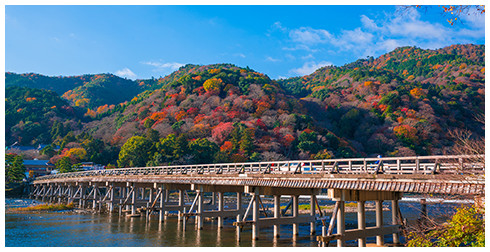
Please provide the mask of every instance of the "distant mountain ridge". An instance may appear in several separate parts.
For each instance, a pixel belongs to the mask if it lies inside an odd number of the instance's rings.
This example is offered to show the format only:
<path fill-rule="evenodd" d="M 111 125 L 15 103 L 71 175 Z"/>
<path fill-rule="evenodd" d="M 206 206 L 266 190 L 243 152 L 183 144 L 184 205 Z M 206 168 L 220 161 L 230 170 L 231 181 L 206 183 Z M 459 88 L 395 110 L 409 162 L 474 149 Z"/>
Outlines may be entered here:
<path fill-rule="evenodd" d="M 61 77 L 51 77 L 33 73 L 23 74 L 18 74 L 6 72 L 6 87 L 15 86 L 26 87 L 50 90 L 55 92 L 72 103 L 74 106 L 93 109 L 106 104 L 117 104 L 131 99 L 140 93 L 148 89 L 154 84 L 152 80 L 134 81 L 122 78 L 112 74 L 91 74 L 75 76 Z"/>

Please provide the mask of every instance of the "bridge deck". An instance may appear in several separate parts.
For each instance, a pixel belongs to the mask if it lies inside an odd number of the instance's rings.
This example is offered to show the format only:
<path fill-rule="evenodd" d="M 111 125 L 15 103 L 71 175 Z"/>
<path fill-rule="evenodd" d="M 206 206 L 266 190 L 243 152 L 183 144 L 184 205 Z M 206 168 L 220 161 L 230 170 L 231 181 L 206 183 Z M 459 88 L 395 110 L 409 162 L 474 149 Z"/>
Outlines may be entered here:
<path fill-rule="evenodd" d="M 469 194 L 483 194 L 485 189 L 484 165 L 477 161 L 480 156 L 430 156 L 426 157 L 401 157 L 403 158 L 311 160 L 265 162 L 249 163 L 215 164 L 130 168 L 77 172 L 44 176 L 36 179 L 33 184 L 66 183 L 81 183 L 85 182 L 98 183 L 139 183 L 152 184 L 195 185 L 221 187 L 255 187 L 305 189 L 339 189 L 420 193 Z M 232 191 L 243 191 L 243 189 L 236 189 Z"/>

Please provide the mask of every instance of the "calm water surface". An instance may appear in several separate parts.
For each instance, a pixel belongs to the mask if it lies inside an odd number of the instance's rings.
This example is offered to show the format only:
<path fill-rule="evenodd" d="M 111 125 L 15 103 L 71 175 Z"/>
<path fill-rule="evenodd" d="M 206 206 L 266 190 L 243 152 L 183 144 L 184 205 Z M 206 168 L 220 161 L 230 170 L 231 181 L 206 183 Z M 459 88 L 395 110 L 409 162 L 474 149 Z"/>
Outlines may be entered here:
<path fill-rule="evenodd" d="M 156 215 L 147 220 L 143 218 L 131 218 L 121 217 L 116 214 L 82 214 L 70 211 L 66 212 L 34 213 L 8 213 L 5 217 L 5 243 L 7 247 L 15 247 L 86 246 L 96 247 L 103 246 L 115 246 L 136 247 L 154 246 L 175 247 L 198 246 L 209 247 L 258 246 L 262 247 L 277 246 L 317 246 L 316 237 L 309 235 L 309 224 L 300 225 L 300 234 L 298 238 L 292 239 L 292 225 L 281 225 L 281 238 L 273 239 L 272 228 L 260 228 L 260 239 L 256 241 L 251 241 L 251 227 L 245 227 L 241 233 L 241 241 L 237 242 L 236 230 L 232 225 L 233 219 L 225 219 L 225 228 L 217 229 L 217 221 L 205 222 L 202 230 L 195 230 L 194 219 L 190 219 L 186 225 L 185 232 L 182 224 L 178 222 L 176 218 L 170 216 L 165 222 L 160 223 Z M 416 203 L 400 203 L 403 216 L 413 222 L 418 216 L 418 210 L 420 206 Z M 31 204 L 32 200 L 16 199 L 6 199 L 6 207 L 16 207 Z M 346 213 L 346 229 L 357 228 L 356 213 Z M 375 226 L 375 220 L 374 212 L 367 212 L 367 226 Z M 441 211 L 441 206 L 428 205 L 429 211 Z M 391 212 L 385 212 L 384 217 L 387 224 L 391 222 Z M 445 205 L 443 211 L 450 211 L 455 205 Z M 317 222 L 317 233 L 321 233 L 321 223 Z M 386 242 L 391 242 L 391 235 L 385 236 Z M 375 238 L 370 238 L 367 243 L 375 243 Z M 348 244 L 355 246 L 357 244 L 353 242 Z"/>

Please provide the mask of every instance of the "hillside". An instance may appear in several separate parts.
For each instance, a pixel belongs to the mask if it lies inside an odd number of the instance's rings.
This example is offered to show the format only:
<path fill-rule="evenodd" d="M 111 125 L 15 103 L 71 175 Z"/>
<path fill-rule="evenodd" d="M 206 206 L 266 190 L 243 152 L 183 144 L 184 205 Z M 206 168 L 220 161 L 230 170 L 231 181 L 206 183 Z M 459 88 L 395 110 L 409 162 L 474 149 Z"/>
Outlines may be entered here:
<path fill-rule="evenodd" d="M 310 75 L 278 81 L 282 87 L 292 94 L 299 98 L 313 99 L 327 109 L 326 120 L 331 122 L 332 130 L 348 139 L 360 152 L 371 152 L 387 154 L 441 154 L 449 151 L 452 144 L 448 132 L 455 129 L 468 129 L 481 137 L 484 133 L 482 125 L 474 120 L 476 115 L 484 113 L 484 46 L 466 45 L 457 45 L 437 50 L 424 50 L 412 47 L 399 48 L 376 59 L 359 60 L 341 67 L 323 67 Z"/>
<path fill-rule="evenodd" d="M 150 89 L 156 84 L 154 80 L 139 80 L 133 81 L 128 79 L 124 79 L 111 74 L 92 74 L 76 76 L 62 77 L 50 77 L 32 73 L 24 74 L 6 73 L 6 87 L 15 86 L 43 89 L 50 90 L 55 92 L 70 102 L 72 106 L 88 109 L 96 109 L 101 106 L 108 105 L 115 105 L 129 100 L 145 90 Z"/>
<path fill-rule="evenodd" d="M 53 123 L 57 117 L 67 125 L 76 125 L 68 122 L 79 122 L 72 133 L 54 137 L 44 137 L 42 141 L 51 141 L 64 147 L 53 159 L 69 156 L 73 162 L 94 159 L 104 162 L 122 166 L 214 162 L 228 162 L 293 159 L 356 157 L 381 155 L 386 156 L 420 155 L 452 153 L 454 142 L 450 132 L 454 130 L 468 130 L 476 137 L 484 136 L 484 126 L 475 117 L 484 113 L 484 45 L 457 45 L 435 50 L 425 50 L 413 47 L 403 47 L 376 58 L 362 59 L 340 67 L 331 66 L 322 68 L 309 75 L 276 81 L 249 68 L 241 68 L 231 64 L 186 65 L 164 78 L 132 81 L 109 75 L 85 75 L 77 78 L 81 81 L 59 95 L 80 113 L 66 117 L 50 114 L 43 119 Z M 11 85 L 33 85 L 30 77 L 23 83 L 17 75 L 9 73 L 6 77 Z M 7 136 L 11 135 L 28 114 L 23 114 L 18 121 L 7 124 Z M 19 95 L 16 99 L 25 100 L 28 96 Z M 74 150 L 83 153 L 87 155 L 73 155 Z M 7 107 L 14 112 L 22 107 Z M 128 91 L 124 98 L 118 93 Z M 41 138 L 29 140 L 41 143 Z M 13 90 L 7 89 L 7 96 Z"/>
<path fill-rule="evenodd" d="M 68 132 L 83 128 L 80 121 L 83 117 L 83 112 L 72 107 L 58 95 L 52 91 L 22 87 L 6 87 L 5 110 L 6 144 L 10 145 L 16 142 L 20 145 L 33 145 L 50 143 L 59 137 L 64 137 Z"/>
<path fill-rule="evenodd" d="M 98 121 L 93 121 L 87 125 L 87 132 L 96 137 L 120 146 L 132 135 L 143 135 L 150 129 L 158 133 L 158 137 L 165 138 L 172 134 L 175 139 L 180 138 L 187 142 L 199 139 L 209 140 L 215 148 L 216 160 L 223 162 L 248 160 L 252 158 L 263 160 L 284 159 L 288 157 L 298 157 L 309 158 L 322 151 L 326 153 L 329 145 L 338 145 L 337 137 L 328 134 L 328 130 L 315 127 L 312 117 L 306 114 L 302 102 L 287 96 L 277 83 L 265 75 L 249 69 L 240 68 L 229 64 L 215 64 L 217 65 L 200 66 L 188 65 L 167 78 L 161 89 L 141 94 L 126 105 L 123 111 L 115 113 Z M 163 162 L 184 162 L 186 158 L 193 163 L 198 162 L 190 157 L 171 158 L 167 155 Z M 344 147 L 335 146 L 333 151 L 348 152 Z M 304 145 L 297 145 L 304 141 Z M 322 136 L 318 135 L 321 130 Z"/>

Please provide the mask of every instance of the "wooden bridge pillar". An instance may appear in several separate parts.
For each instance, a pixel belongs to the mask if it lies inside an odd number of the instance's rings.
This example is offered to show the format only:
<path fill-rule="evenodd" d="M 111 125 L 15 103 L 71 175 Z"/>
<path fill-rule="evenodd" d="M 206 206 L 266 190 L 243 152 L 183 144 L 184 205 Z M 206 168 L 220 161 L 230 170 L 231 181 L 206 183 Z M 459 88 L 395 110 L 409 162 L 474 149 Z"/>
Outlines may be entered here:
<path fill-rule="evenodd" d="M 166 206 L 168 202 L 169 204 L 169 190 L 167 186 L 164 186 L 161 197 L 162 197 L 163 201 L 164 199 L 164 203 Z M 164 220 L 167 220 L 168 213 L 169 213 L 168 209 L 165 209 L 163 213 L 164 214 L 163 217 Z"/>
<path fill-rule="evenodd" d="M 109 207 L 109 211 L 111 214 L 114 210 L 115 191 L 114 183 L 113 182 L 110 186 L 109 191 L 110 189 L 109 200 L 110 200 Z"/>
<path fill-rule="evenodd" d="M 81 208 L 85 208 L 86 200 L 85 201 L 86 188 L 82 183 L 80 186 L 80 200 Z"/>
<path fill-rule="evenodd" d="M 345 233 L 345 201 L 342 200 L 338 202 L 340 203 L 337 213 L 337 233 L 341 238 Z M 343 239 L 337 239 L 337 247 L 344 247 L 345 245 L 345 240 Z"/>
<path fill-rule="evenodd" d="M 274 201 L 274 218 L 280 218 L 281 214 L 280 205 L 280 199 L 281 195 L 273 195 Z M 280 226 L 277 224 L 273 226 L 274 233 L 274 237 L 276 237 L 276 238 L 280 236 Z"/>
<path fill-rule="evenodd" d="M 376 213 L 376 227 L 378 228 L 382 228 L 383 226 L 383 207 L 382 205 L 383 201 L 381 200 L 377 200 L 375 201 Z M 382 235 L 377 235 L 376 238 L 376 243 L 378 246 L 382 246 L 384 243 L 384 236 Z"/>
<path fill-rule="evenodd" d="M 73 187 L 70 183 L 70 185 L 68 185 L 68 196 L 67 203 L 69 204 L 73 202 Z"/>
<path fill-rule="evenodd" d="M 220 212 L 224 210 L 224 201 L 223 192 L 218 192 L 218 211 L 220 211 Z M 222 228 L 223 226 L 224 221 L 224 217 L 218 216 L 218 228 Z"/>
<path fill-rule="evenodd" d="M 203 191 L 202 186 L 198 189 L 200 190 L 196 190 L 196 197 L 198 197 L 197 202 L 197 229 L 200 230 L 202 229 L 203 225 L 204 217 L 202 216 L 203 210 L 203 196 L 204 192 Z"/>
<path fill-rule="evenodd" d="M 291 195 L 293 203 L 292 204 L 292 216 L 293 218 L 297 218 L 298 217 L 299 207 L 299 195 Z M 293 224 L 293 236 L 297 236 L 299 233 L 299 223 L 295 222 Z"/>
<path fill-rule="evenodd" d="M 365 217 L 365 201 L 358 201 L 357 204 L 357 211 L 358 211 L 357 215 L 358 225 L 358 229 L 362 231 L 365 230 L 366 226 Z M 361 247 L 366 247 L 366 240 L 364 236 L 360 236 L 358 240 L 358 246 Z"/>
<path fill-rule="evenodd" d="M 393 200 L 391 201 L 392 207 L 392 223 L 393 225 L 397 225 L 400 224 L 401 221 L 399 217 L 399 207 L 398 200 Z M 396 244 L 400 244 L 399 234 L 397 233 L 393 233 L 393 243 Z"/>
<path fill-rule="evenodd" d="M 132 183 L 131 187 L 132 187 L 131 204 L 131 215 L 135 215 L 136 213 L 136 203 L 138 191 L 139 188 L 138 187 L 137 188 L 135 183 Z"/>
<path fill-rule="evenodd" d="M 316 232 L 316 221 L 314 217 L 315 217 L 315 207 L 316 197 L 315 195 L 311 195 L 310 202 L 310 217 L 311 215 L 313 219 L 311 223 L 310 221 L 310 235 L 314 235 Z"/>
<path fill-rule="evenodd" d="M 183 220 L 181 218 L 181 214 L 185 212 L 185 211 L 182 210 L 185 204 L 184 199 L 184 195 L 185 191 L 183 190 L 179 190 L 179 194 L 178 203 L 179 207 L 180 207 L 178 211 L 178 221 L 179 221 Z"/>
<path fill-rule="evenodd" d="M 165 190 L 165 188 L 163 184 L 159 186 L 160 201 L 159 220 L 161 222 L 165 221 L 164 220 L 165 204 L 165 196 L 163 195 Z"/>
<path fill-rule="evenodd" d="M 260 197 L 260 195 L 257 188 L 256 190 L 255 190 L 255 191 L 251 193 L 252 195 L 253 204 L 252 215 L 252 219 L 253 223 L 252 228 L 252 239 L 254 240 L 258 240 L 259 238 L 259 228 L 260 230 L 259 223 L 259 208 L 258 197 Z"/>
<path fill-rule="evenodd" d="M 94 184 L 93 187 L 93 203 L 92 207 L 94 211 L 95 210 L 97 205 L 97 194 L 98 188 L 97 184 Z"/>
<path fill-rule="evenodd" d="M 241 192 L 237 192 L 236 195 L 236 209 L 238 213 L 236 217 L 236 221 L 239 222 L 241 221 L 241 214 L 240 214 L 242 207 L 241 208 L 242 202 L 242 194 Z M 240 236 L 241 228 L 238 224 L 236 227 L 237 241 L 241 240 L 240 239 Z"/>

